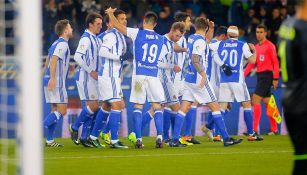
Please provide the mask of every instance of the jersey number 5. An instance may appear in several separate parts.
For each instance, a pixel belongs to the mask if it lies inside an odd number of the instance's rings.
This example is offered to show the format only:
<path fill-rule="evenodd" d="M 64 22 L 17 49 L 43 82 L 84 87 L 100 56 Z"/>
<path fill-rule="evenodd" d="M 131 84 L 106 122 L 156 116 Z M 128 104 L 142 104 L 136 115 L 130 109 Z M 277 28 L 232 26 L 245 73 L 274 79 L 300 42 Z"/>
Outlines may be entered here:
<path fill-rule="evenodd" d="M 142 47 L 144 51 L 143 54 L 142 61 L 145 62 L 146 62 L 146 58 L 148 58 L 148 62 L 150 63 L 154 63 L 157 57 L 158 50 L 158 46 L 155 44 L 151 45 L 148 50 L 148 45 L 149 47 L 148 43 L 145 43 Z"/>

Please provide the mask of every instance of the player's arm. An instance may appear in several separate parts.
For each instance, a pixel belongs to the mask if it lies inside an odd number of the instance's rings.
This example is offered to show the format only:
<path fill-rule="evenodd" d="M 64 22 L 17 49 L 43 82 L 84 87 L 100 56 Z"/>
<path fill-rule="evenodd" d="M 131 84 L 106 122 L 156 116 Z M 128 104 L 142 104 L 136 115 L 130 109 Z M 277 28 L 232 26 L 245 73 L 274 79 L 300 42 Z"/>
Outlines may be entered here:
<path fill-rule="evenodd" d="M 45 61 L 42 73 L 44 75 L 49 63 L 49 56 L 47 56 L 45 60 Z"/>
<path fill-rule="evenodd" d="M 48 82 L 48 90 L 54 90 L 54 89 L 56 85 L 56 80 L 55 76 L 57 64 L 58 58 L 57 56 L 53 55 L 50 61 L 50 78 Z"/>
<path fill-rule="evenodd" d="M 210 43 L 213 38 L 214 34 L 214 22 L 209 20 L 210 19 L 207 19 L 209 28 L 206 34 L 206 42 L 209 43 Z"/>
<path fill-rule="evenodd" d="M 273 80 L 272 84 L 274 89 L 276 89 L 278 85 L 279 73 L 279 62 L 278 60 L 275 46 L 272 46 L 271 50 L 270 54 L 271 52 L 271 60 L 273 61 L 271 61 L 273 65 Z"/>
<path fill-rule="evenodd" d="M 127 35 L 127 27 L 119 23 L 119 22 L 114 15 L 114 10 L 115 12 L 116 8 L 112 9 L 114 8 L 109 7 L 105 12 L 108 14 L 110 23 L 120 32 L 125 35 Z"/>
<path fill-rule="evenodd" d="M 110 33 L 104 36 L 103 41 L 99 51 L 99 56 L 102 57 L 113 60 L 119 60 L 120 58 L 120 56 L 111 52 L 112 47 L 116 44 L 116 39 L 113 33 Z"/>
<path fill-rule="evenodd" d="M 250 43 L 248 44 L 245 43 L 243 46 L 243 53 L 245 58 L 247 58 L 248 62 L 248 63 L 255 64 L 256 62 L 256 50 L 254 45 Z"/>
<path fill-rule="evenodd" d="M 98 73 L 94 70 L 91 69 L 87 64 L 85 60 L 85 58 L 86 52 L 88 48 L 90 43 L 89 39 L 84 37 L 80 41 L 78 47 L 74 56 L 74 60 L 76 61 L 78 65 L 88 73 L 90 74 L 90 76 L 96 80 L 98 79 Z"/>
<path fill-rule="evenodd" d="M 201 56 L 196 54 L 192 54 L 192 63 L 195 69 L 202 77 L 201 81 L 199 85 L 200 88 L 204 87 L 204 86 L 206 82 L 205 79 L 206 81 L 205 67 L 202 65 L 200 59 L 201 61 Z"/>
<path fill-rule="evenodd" d="M 187 52 L 187 48 L 180 47 L 177 43 L 174 43 L 174 50 L 176 53 L 181 52 Z"/>

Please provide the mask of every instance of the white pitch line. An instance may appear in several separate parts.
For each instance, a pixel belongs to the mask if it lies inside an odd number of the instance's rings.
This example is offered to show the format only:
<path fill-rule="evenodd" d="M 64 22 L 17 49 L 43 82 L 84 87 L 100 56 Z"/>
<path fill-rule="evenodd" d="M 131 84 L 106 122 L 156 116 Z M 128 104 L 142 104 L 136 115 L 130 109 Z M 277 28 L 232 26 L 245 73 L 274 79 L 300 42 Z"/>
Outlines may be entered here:
<path fill-rule="evenodd" d="M 191 153 L 173 154 L 149 154 L 131 155 L 121 155 L 115 156 L 117 155 L 111 156 L 88 156 L 74 156 L 56 157 L 45 157 L 44 160 L 48 160 L 65 159 L 91 159 L 110 158 L 122 158 L 141 157 L 161 157 L 180 156 L 185 156 L 204 155 L 227 155 L 246 154 L 268 154 L 287 153 L 293 153 L 293 151 L 291 150 L 281 150 L 279 151 L 262 151 L 244 152 L 233 152 L 207 153 Z"/>

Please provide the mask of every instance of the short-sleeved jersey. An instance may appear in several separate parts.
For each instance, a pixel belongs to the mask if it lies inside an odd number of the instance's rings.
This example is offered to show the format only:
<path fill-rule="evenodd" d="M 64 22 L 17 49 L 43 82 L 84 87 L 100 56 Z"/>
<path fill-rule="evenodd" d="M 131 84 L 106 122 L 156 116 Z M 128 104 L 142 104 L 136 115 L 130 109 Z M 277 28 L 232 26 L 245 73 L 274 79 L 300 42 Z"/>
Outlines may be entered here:
<path fill-rule="evenodd" d="M 165 55 L 165 51 L 163 45 L 164 40 L 163 37 L 152 30 L 145 30 L 147 29 L 141 30 L 127 27 L 127 36 L 131 38 L 133 42 L 133 46 L 134 58 L 133 62 L 134 64 L 133 74 L 136 75 L 140 75 L 156 77 L 158 76 L 158 60 L 163 56 L 161 55 Z"/>
<path fill-rule="evenodd" d="M 91 33 L 90 31 L 86 30 L 85 31 L 81 37 L 76 52 L 82 55 L 82 58 L 91 69 L 93 71 L 98 71 L 98 58 L 99 46 L 99 42 L 97 36 Z M 80 66 L 79 71 L 84 71 L 85 73 L 85 70 L 83 70 Z"/>
<path fill-rule="evenodd" d="M 170 40 L 167 35 L 164 35 L 164 45 L 167 50 L 167 54 L 163 57 L 162 56 L 161 62 L 171 65 L 174 64 L 174 42 Z M 167 69 L 159 68 L 159 72 L 160 76 L 165 76 L 169 78 L 173 83 L 175 76 L 175 75 L 174 71 L 171 69 Z"/>
<path fill-rule="evenodd" d="M 50 78 L 50 64 L 52 57 L 53 56 L 54 56 L 58 57 L 55 75 L 56 81 L 56 87 L 61 88 L 65 88 L 65 83 L 67 75 L 69 68 L 70 50 L 68 44 L 68 43 L 65 39 L 61 38 L 59 38 L 53 43 L 49 49 L 48 53 L 49 63 L 46 71 L 44 77 L 44 86 L 46 86 L 47 85 Z"/>
<path fill-rule="evenodd" d="M 194 34 L 189 36 L 188 41 L 187 48 L 188 46 L 189 62 L 188 71 L 187 71 L 185 79 L 186 82 L 191 83 L 198 84 L 201 78 L 202 78 L 201 76 L 196 70 L 192 62 L 192 55 L 195 54 L 200 56 L 201 58 L 200 60 L 202 65 L 205 66 L 206 58 L 206 50 L 207 44 L 204 37 L 198 34 Z"/>
<path fill-rule="evenodd" d="M 113 54 L 120 56 L 122 56 L 126 53 L 127 49 L 126 41 L 125 40 L 124 35 L 120 33 L 117 29 L 113 29 L 104 33 L 104 35 L 102 39 L 101 47 L 105 47 L 107 49 Z M 99 70 L 99 76 L 115 77 L 119 77 L 121 76 L 122 68 L 122 61 L 118 60 L 109 59 L 105 57 L 100 57 L 101 61 L 100 67 Z"/>
<path fill-rule="evenodd" d="M 183 66 L 186 59 L 188 53 L 186 52 L 179 52 L 174 54 L 174 64 L 179 66 L 182 70 L 183 68 Z M 187 48 L 187 42 L 185 37 L 183 35 L 177 43 L 180 47 L 185 48 Z M 182 72 L 182 71 L 179 72 L 175 74 L 175 79 L 182 81 L 184 78 Z"/>
<path fill-rule="evenodd" d="M 232 74 L 231 76 L 227 76 L 222 70 L 220 70 L 221 76 L 221 83 L 235 82 L 239 83 L 244 81 L 243 62 L 243 58 L 248 58 L 252 56 L 253 55 L 250 50 L 247 44 L 247 43 L 240 41 L 236 39 L 228 39 L 228 40 L 220 42 L 217 53 L 220 59 L 226 64 L 230 66 L 232 70 Z"/>

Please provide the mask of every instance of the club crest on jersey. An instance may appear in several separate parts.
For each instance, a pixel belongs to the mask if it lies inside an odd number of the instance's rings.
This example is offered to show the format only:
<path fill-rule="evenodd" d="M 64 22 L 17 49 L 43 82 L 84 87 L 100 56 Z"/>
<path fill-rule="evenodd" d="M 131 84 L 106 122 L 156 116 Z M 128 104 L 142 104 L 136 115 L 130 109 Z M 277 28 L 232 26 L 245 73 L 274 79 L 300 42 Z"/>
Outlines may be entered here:
<path fill-rule="evenodd" d="M 260 61 L 264 61 L 264 55 L 260 55 L 259 58 Z"/>
<path fill-rule="evenodd" d="M 83 50 L 85 49 L 85 45 L 80 45 L 80 49 Z"/>

